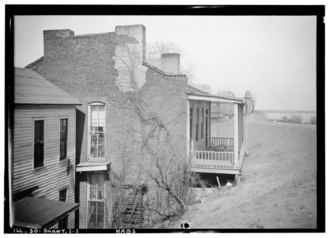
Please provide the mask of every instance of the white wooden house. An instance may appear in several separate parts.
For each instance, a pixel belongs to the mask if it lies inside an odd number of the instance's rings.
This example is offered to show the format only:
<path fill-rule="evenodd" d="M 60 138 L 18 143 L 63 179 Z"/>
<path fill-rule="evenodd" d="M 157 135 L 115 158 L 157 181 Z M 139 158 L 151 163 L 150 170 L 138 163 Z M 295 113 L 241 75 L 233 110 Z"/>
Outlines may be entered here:
<path fill-rule="evenodd" d="M 28 69 L 15 68 L 13 141 L 12 145 L 11 170 L 10 182 L 12 190 L 11 223 L 14 227 L 33 228 L 75 228 L 75 216 L 74 211 L 79 208 L 75 200 L 75 188 L 76 112 L 75 106 L 81 103 L 32 70 Z"/>

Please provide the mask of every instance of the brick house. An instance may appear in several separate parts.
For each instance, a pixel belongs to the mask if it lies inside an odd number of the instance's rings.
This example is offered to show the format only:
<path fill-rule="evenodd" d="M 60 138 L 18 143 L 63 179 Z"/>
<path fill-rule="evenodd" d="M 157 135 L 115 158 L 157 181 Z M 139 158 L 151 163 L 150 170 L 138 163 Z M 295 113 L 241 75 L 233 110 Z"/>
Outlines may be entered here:
<path fill-rule="evenodd" d="M 13 219 L 11 224 L 15 227 L 32 228 L 75 228 L 75 210 L 79 208 L 75 200 L 75 165 L 76 115 L 75 106 L 80 104 L 80 102 L 35 72 L 29 69 L 15 68 L 15 85 L 13 139 L 13 149 L 11 177 L 13 205 Z"/>
<path fill-rule="evenodd" d="M 239 148 L 243 148 L 243 115 L 241 111 L 245 102 L 241 99 L 228 99 L 202 93 L 188 85 L 187 77 L 180 73 L 180 57 L 177 53 L 163 55 L 160 69 L 146 62 L 146 31 L 144 25 L 132 25 L 128 26 L 117 26 L 115 32 L 75 36 L 72 30 L 44 30 L 44 56 L 28 66 L 80 101 L 82 105 L 77 107 L 76 123 L 77 129 L 76 147 L 77 163 L 77 185 L 79 193 L 76 202 L 80 203 L 79 214 L 79 228 L 108 228 L 112 226 L 112 207 L 113 192 L 111 184 L 114 180 L 119 180 L 126 184 L 142 184 L 147 183 L 148 172 L 154 170 L 156 157 L 171 160 L 192 162 L 194 170 L 201 172 L 210 172 L 212 168 L 217 168 L 216 172 L 223 171 L 227 173 L 239 173 Z M 236 104 L 236 124 L 235 135 L 240 136 L 234 152 L 229 152 L 223 157 L 224 167 L 215 167 L 211 164 L 200 168 L 201 162 L 206 161 L 205 153 L 198 153 L 197 149 L 201 151 L 210 150 L 213 156 L 220 156 L 220 152 L 211 151 L 210 119 L 210 102 L 223 102 Z M 166 158 L 161 157 L 165 154 Z"/>

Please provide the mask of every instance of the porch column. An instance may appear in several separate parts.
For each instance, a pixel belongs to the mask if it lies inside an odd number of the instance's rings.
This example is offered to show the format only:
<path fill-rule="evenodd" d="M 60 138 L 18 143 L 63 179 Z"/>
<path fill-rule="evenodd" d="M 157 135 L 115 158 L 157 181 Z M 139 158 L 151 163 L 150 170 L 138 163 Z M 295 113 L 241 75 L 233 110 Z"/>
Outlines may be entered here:
<path fill-rule="evenodd" d="M 244 126 L 244 134 L 245 148 L 245 154 L 247 154 L 247 131 L 248 133 L 247 128 L 247 121 L 248 119 L 247 112 L 245 109 L 245 113 Z M 244 107 L 246 107 L 245 104 Z"/>
<path fill-rule="evenodd" d="M 239 138 L 238 121 L 238 104 L 234 104 L 234 156 L 235 168 L 238 168 L 239 166 L 239 147 L 238 149 L 239 142 Z"/>
<path fill-rule="evenodd" d="M 187 160 L 189 163 L 190 151 L 190 126 L 191 128 L 190 123 L 190 102 L 191 101 L 187 100 L 187 120 L 186 118 L 187 122 L 186 124 L 187 126 L 187 139 L 186 143 L 187 145 L 186 144 L 187 154 Z"/>

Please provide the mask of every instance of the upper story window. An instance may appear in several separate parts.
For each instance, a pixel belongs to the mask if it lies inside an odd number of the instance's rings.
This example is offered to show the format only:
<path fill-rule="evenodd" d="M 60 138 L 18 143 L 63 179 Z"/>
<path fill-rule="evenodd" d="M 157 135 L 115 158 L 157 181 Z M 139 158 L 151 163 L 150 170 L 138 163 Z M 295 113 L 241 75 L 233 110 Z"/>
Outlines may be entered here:
<path fill-rule="evenodd" d="M 60 160 L 62 160 L 66 158 L 67 156 L 67 143 L 68 125 L 68 119 L 61 119 L 60 122 Z"/>
<path fill-rule="evenodd" d="M 44 120 L 35 120 L 34 123 L 34 168 L 42 167 L 44 164 Z"/>
<path fill-rule="evenodd" d="M 89 158 L 94 159 L 103 159 L 105 155 L 105 120 L 106 122 L 105 115 L 105 104 L 101 103 L 91 103 L 93 104 L 89 104 Z"/>

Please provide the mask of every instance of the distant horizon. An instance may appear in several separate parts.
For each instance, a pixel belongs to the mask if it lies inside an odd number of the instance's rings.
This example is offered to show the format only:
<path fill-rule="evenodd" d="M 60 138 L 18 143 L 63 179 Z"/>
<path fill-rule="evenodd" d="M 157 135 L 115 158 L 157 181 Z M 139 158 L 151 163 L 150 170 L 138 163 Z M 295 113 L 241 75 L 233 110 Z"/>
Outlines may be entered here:
<path fill-rule="evenodd" d="M 254 112 L 266 112 L 273 113 L 271 112 L 278 113 L 292 113 L 290 112 L 295 113 L 317 113 L 317 110 L 288 110 L 272 109 L 255 109 Z"/>

